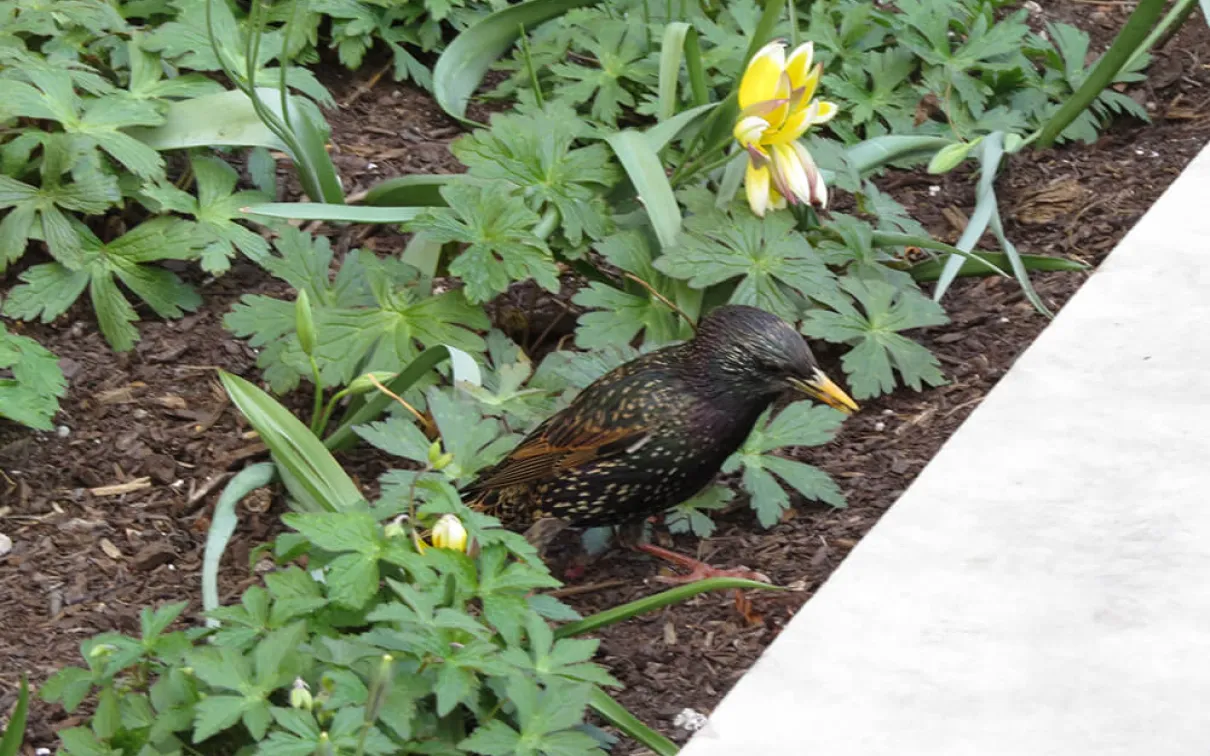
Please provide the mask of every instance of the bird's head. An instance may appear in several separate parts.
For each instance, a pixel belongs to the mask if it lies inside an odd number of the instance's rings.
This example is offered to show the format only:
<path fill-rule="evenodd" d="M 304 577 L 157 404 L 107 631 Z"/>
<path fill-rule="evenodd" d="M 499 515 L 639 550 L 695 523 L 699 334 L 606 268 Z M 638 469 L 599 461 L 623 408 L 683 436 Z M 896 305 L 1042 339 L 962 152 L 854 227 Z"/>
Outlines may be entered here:
<path fill-rule="evenodd" d="M 764 396 L 777 395 L 788 389 L 794 389 L 843 412 L 850 413 L 859 409 L 857 404 L 820 369 L 804 338 L 788 323 L 776 316 L 757 308 L 739 305 L 727 305 L 714 310 L 700 322 L 693 344 L 693 350 L 716 378 L 721 378 L 731 390 Z"/>

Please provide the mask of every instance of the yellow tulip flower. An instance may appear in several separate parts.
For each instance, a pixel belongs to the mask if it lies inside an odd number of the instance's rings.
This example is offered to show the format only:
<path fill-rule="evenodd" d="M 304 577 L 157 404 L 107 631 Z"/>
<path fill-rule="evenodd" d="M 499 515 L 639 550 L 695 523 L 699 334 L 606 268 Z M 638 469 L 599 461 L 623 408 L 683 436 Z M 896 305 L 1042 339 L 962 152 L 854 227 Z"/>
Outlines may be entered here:
<path fill-rule="evenodd" d="M 738 98 L 741 112 L 732 134 L 749 155 L 745 181 L 746 194 L 752 211 L 762 218 L 770 207 L 780 209 L 789 204 L 805 203 L 826 208 L 827 192 L 822 176 L 809 152 L 798 140 L 813 126 L 825 123 L 835 116 L 838 109 L 834 103 L 813 99 L 822 74 L 822 63 L 813 66 L 813 44 L 808 42 L 794 49 L 787 58 L 784 42 L 774 41 L 765 46 L 752 58 L 741 80 Z"/>

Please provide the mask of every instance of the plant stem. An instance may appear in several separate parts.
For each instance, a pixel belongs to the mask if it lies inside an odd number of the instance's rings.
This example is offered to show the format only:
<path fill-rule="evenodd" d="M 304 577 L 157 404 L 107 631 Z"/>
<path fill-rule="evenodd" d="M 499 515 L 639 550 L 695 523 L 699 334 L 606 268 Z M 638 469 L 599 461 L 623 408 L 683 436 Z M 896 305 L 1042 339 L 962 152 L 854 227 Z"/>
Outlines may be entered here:
<path fill-rule="evenodd" d="M 1140 57 L 1151 50 L 1153 46 L 1161 44 L 1181 27 L 1195 8 L 1194 0 L 1178 0 L 1155 28 L 1134 52 L 1123 67 L 1124 71 L 1132 68 Z"/>
<path fill-rule="evenodd" d="M 693 168 L 687 171 L 679 180 L 674 177 L 672 181 L 675 187 L 703 173 L 708 173 L 728 163 L 733 159 L 734 155 L 730 154 L 724 154 L 723 156 L 703 166 Z"/>
<path fill-rule="evenodd" d="M 632 273 L 627 272 L 624 277 L 639 284 L 643 288 L 653 297 L 662 303 L 673 311 L 678 315 L 696 331 L 696 325 L 691 318 L 674 303 L 662 294 L 656 290 L 653 286 Z"/>
<path fill-rule="evenodd" d="M 323 407 L 323 384 L 319 368 L 316 360 L 308 354 L 315 389 L 312 412 L 311 425 L 311 431 L 318 436 L 321 431 L 319 424 L 321 418 Z"/>
<path fill-rule="evenodd" d="M 544 98 L 533 62 L 525 28 L 522 23 L 519 27 L 519 43 L 532 89 L 535 97 L 535 101 L 539 108 L 544 108 Z"/>
<path fill-rule="evenodd" d="M 326 429 L 328 423 L 337 403 L 349 394 L 348 389 L 344 389 L 334 394 L 325 406 L 317 428 L 313 428 L 313 432 L 320 437 Z"/>

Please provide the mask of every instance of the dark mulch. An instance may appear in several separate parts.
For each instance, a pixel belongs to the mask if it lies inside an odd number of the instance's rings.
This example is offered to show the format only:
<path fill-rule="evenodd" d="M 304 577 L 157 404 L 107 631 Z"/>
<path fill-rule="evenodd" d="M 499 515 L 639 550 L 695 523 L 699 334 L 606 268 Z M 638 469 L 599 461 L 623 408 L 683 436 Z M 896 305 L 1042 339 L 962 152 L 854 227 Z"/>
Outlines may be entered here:
<path fill-rule="evenodd" d="M 218 281 L 197 280 L 205 292 L 205 309 L 180 321 L 141 323 L 142 341 L 134 352 L 120 356 L 108 350 L 84 304 L 53 324 L 23 327 L 62 357 L 72 386 L 54 433 L 35 433 L 0 423 L 0 531 L 12 539 L 15 550 L 0 561 L 0 712 L 9 712 L 22 672 L 38 683 L 62 664 L 77 663 L 79 641 L 104 630 L 136 632 L 140 607 L 188 597 L 198 609 L 199 571 L 209 513 L 226 476 L 261 451 L 224 397 L 213 370 L 217 366 L 254 378 L 254 353 L 222 329 L 221 317 L 242 293 L 282 291 L 253 267 L 241 265 Z M 680 741 L 671 721 L 686 706 L 707 713 L 905 488 L 1046 324 L 1011 281 L 989 279 L 957 283 L 945 302 L 954 322 L 921 335 L 943 362 L 950 384 L 920 393 L 906 390 L 866 405 L 833 443 L 802 455 L 837 478 L 851 503 L 842 511 L 802 505 L 772 530 L 762 531 L 743 507 L 723 516 L 716 536 L 704 542 L 678 537 L 674 546 L 722 565 L 744 564 L 799 592 L 753 596 L 754 624 L 740 617 L 729 596 L 709 595 L 603 632 L 601 658 L 626 685 L 619 699 L 651 724 Z M 1017 156 L 998 184 L 1010 236 L 1025 252 L 1063 255 L 1097 265 L 1210 137 L 1210 34 L 1198 16 L 1160 53 L 1151 82 L 1134 92 L 1155 116 L 1153 125 L 1121 124 L 1095 144 Z M 394 174 L 459 171 L 445 145 L 461 131 L 423 94 L 385 80 L 364 88 L 372 69 L 356 75 L 329 71 L 328 80 L 345 106 L 332 116 L 336 160 L 351 194 Z M 973 204 L 973 177 L 964 172 L 940 178 L 918 172 L 889 174 L 882 182 L 937 236 L 953 242 Z M 654 592 L 655 562 L 628 552 L 613 552 L 591 566 L 580 582 L 591 589 L 569 599 L 581 612 L 593 611 Z M 266 495 L 241 505 L 242 523 L 226 562 L 222 590 L 230 599 L 256 579 L 248 569 L 247 551 L 277 529 L 277 513 Z M 1102 44 L 1123 23 L 1125 7 L 1081 4 L 1049 4 L 1042 18 L 1084 20 Z M 1087 276 L 1055 273 L 1037 278 L 1038 291 L 1053 310 L 1061 308 Z M 28 743 L 50 746 L 54 730 L 74 722 L 62 712 L 39 704 L 33 707 Z M 343 232 L 337 243 L 395 253 L 403 239 L 390 231 L 362 228 Z M 361 452 L 348 457 L 353 472 L 368 482 L 381 470 L 381 460 Z"/>

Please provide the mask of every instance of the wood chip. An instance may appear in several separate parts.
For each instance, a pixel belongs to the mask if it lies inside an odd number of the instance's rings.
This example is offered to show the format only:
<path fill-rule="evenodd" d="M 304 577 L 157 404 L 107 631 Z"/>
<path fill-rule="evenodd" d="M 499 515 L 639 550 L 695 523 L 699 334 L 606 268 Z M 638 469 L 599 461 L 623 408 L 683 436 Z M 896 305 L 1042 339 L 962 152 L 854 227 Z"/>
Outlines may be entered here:
<path fill-rule="evenodd" d="M 674 626 L 671 621 L 666 621 L 663 628 L 664 641 L 667 646 L 675 646 L 677 643 L 677 634 Z"/>
<path fill-rule="evenodd" d="M 112 559 L 119 560 L 123 558 L 123 555 L 119 548 L 106 538 L 101 538 L 99 544 L 103 552 Z"/>
<path fill-rule="evenodd" d="M 180 410 L 187 409 L 187 402 L 182 398 L 173 394 L 169 394 L 155 398 L 155 402 L 166 408 L 171 409 Z"/>
<path fill-rule="evenodd" d="M 170 561 L 176 557 L 176 553 L 170 544 L 163 542 L 150 543 L 138 552 L 131 561 L 132 568 L 138 571 L 149 571 Z"/>
<path fill-rule="evenodd" d="M 99 404 L 104 405 L 127 404 L 135 401 L 134 393 L 131 386 L 122 387 L 101 392 L 97 395 L 96 399 Z"/>
<path fill-rule="evenodd" d="M 107 486 L 103 486 L 89 489 L 89 492 L 94 496 L 103 497 L 120 495 L 152 487 L 151 481 L 149 477 L 144 476 L 127 482 Z"/>

